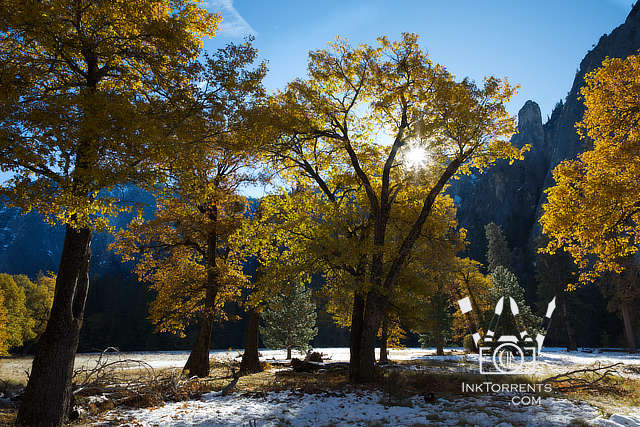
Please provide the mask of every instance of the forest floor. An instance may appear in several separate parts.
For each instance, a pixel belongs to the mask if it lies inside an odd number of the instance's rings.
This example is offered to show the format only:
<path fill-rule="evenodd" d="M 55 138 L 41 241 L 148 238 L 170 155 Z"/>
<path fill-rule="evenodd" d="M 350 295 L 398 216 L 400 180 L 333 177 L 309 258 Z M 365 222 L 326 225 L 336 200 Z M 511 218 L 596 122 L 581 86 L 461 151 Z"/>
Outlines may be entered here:
<path fill-rule="evenodd" d="M 603 353 L 565 352 L 558 349 L 545 349 L 535 365 L 529 360 L 528 374 L 499 376 L 478 374 L 478 355 L 466 355 L 459 349 L 447 349 L 445 356 L 435 356 L 433 349 L 390 350 L 391 363 L 380 368 L 380 382 L 365 387 L 349 385 L 345 365 L 330 363 L 348 360 L 348 349 L 316 349 L 329 358 L 327 368 L 315 373 L 293 372 L 284 359 L 284 352 L 261 350 L 262 359 L 265 363 L 265 372 L 241 377 L 229 394 L 220 392 L 233 380 L 232 371 L 238 360 L 238 351 L 212 351 L 212 369 L 210 378 L 201 380 L 180 378 L 180 368 L 186 359 L 187 352 L 119 353 L 99 359 L 99 355 L 78 355 L 76 383 L 85 385 L 75 400 L 81 410 L 75 425 L 141 425 L 221 426 L 230 425 L 269 426 L 292 425 L 296 426 L 471 425 L 487 426 L 576 425 L 640 426 L 640 356 L 621 353 Z M 7 396 L 19 390 L 30 364 L 29 358 L 0 358 L 0 377 Z M 0 399 L 0 423 L 9 422 L 15 413 L 15 404 L 5 397 Z M 563 377 L 550 382 L 551 392 L 540 385 L 544 380 L 564 373 L 583 369 L 567 378 Z M 508 389 L 513 385 L 538 388 L 536 392 Z M 472 385 L 476 390 L 463 390 L 463 384 Z M 610 369 L 592 370 L 613 365 Z M 94 371 L 100 363 L 104 369 Z"/>

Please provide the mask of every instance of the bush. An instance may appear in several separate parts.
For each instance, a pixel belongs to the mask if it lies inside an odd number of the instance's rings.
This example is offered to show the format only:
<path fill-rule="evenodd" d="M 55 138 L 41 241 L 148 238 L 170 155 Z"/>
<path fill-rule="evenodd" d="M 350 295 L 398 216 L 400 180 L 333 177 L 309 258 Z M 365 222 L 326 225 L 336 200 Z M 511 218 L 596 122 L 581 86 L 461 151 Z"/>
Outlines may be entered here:
<path fill-rule="evenodd" d="M 472 334 L 468 334 L 464 336 L 463 343 L 464 351 L 467 353 L 477 353 L 477 348 L 473 339 L 473 338 Z"/>

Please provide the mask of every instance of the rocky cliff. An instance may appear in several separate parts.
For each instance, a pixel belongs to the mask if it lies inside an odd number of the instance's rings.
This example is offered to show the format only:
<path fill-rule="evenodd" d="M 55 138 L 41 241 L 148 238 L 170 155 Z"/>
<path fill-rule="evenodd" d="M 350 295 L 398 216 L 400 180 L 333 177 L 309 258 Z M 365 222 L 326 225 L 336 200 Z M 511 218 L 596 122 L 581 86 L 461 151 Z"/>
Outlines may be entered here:
<path fill-rule="evenodd" d="M 545 199 L 544 190 L 553 184 L 552 169 L 563 160 L 572 158 L 585 149 L 585 143 L 579 139 L 575 129 L 575 123 L 581 120 L 585 108 L 579 98 L 579 90 L 583 86 L 585 75 L 599 66 L 606 57 L 625 57 L 640 50 L 640 0 L 633 7 L 625 22 L 607 35 L 603 35 L 593 49 L 589 51 L 581 62 L 572 86 L 564 101 L 558 103 L 548 121 L 543 126 L 539 106 L 534 101 L 527 101 L 518 114 L 518 132 L 511 141 L 517 146 L 532 145 L 524 160 L 510 165 L 505 162 L 499 162 L 481 175 L 472 175 L 456 181 L 449 191 L 454 196 L 458 206 L 458 217 L 460 225 L 468 229 L 471 244 L 468 250 L 470 256 L 485 262 L 485 250 L 484 225 L 492 221 L 502 226 L 514 253 L 514 266 L 527 290 L 528 299 L 534 301 L 535 285 L 533 280 L 535 248 L 540 231 L 538 222 Z"/>

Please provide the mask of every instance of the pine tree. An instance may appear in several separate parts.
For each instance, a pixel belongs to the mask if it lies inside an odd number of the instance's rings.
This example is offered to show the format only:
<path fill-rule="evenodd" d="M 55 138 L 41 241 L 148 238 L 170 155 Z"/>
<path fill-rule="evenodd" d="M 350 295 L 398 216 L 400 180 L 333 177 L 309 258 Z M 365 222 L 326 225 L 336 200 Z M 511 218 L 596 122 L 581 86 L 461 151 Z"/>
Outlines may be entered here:
<path fill-rule="evenodd" d="M 498 266 L 502 266 L 507 269 L 511 269 L 511 253 L 507 242 L 503 232 L 500 226 L 492 222 L 485 226 L 485 231 L 487 242 L 487 256 L 488 270 L 491 274 Z"/>
<path fill-rule="evenodd" d="M 519 318 L 524 329 L 530 336 L 534 337 L 541 330 L 542 324 L 542 319 L 532 313 L 531 308 L 526 304 L 524 290 L 519 284 L 516 276 L 506 268 L 502 266 L 497 266 L 491 274 L 491 279 L 493 286 L 490 299 L 496 303 L 501 297 L 505 297 L 505 303 L 502 319 L 501 328 L 498 333 L 512 334 L 520 332 L 520 326 L 514 324 L 512 320 L 515 316 L 509 316 L 506 312 L 511 310 L 506 299 L 509 297 L 513 298 L 517 304 L 519 309 Z"/>
<path fill-rule="evenodd" d="M 304 352 L 310 348 L 309 342 L 317 335 L 316 318 L 316 307 L 312 299 L 311 291 L 303 285 L 294 285 L 288 293 L 276 296 L 268 305 L 262 315 L 265 327 L 261 327 L 261 333 L 265 346 L 271 348 L 287 348 L 287 359 L 291 359 L 291 353 L 292 349 Z"/>

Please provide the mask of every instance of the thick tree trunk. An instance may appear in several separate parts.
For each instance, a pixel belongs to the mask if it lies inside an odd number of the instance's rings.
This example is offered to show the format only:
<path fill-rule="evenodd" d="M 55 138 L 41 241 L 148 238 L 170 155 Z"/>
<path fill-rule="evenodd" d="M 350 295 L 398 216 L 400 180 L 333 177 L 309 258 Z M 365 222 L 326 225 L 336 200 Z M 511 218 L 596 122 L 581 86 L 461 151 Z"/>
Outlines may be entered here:
<path fill-rule="evenodd" d="M 64 244 L 56 282 L 54 298 L 47 326 L 37 345 L 29 380 L 18 413 L 17 424 L 27 426 L 59 426 L 66 420 L 70 412 L 72 403 L 72 379 L 74 362 L 89 284 L 90 245 L 92 234 L 90 229 L 75 229 L 67 224 Z"/>
<path fill-rule="evenodd" d="M 566 296 L 563 291 L 558 296 L 561 313 L 561 315 L 567 334 L 568 340 L 567 351 L 577 351 L 577 343 L 575 335 L 575 331 L 571 322 L 569 318 Z"/>
<path fill-rule="evenodd" d="M 380 348 L 379 363 L 388 363 L 388 352 L 387 348 L 388 338 L 388 317 L 385 315 L 382 321 L 381 333 L 380 344 Z"/>
<path fill-rule="evenodd" d="M 208 217 L 211 223 L 211 228 L 207 237 L 207 279 L 204 304 L 204 310 L 201 318 L 197 337 L 189 357 L 183 369 L 190 376 L 207 377 L 209 374 L 209 353 L 211 345 L 211 336 L 216 297 L 219 289 L 219 283 L 216 265 L 217 237 L 217 207 L 214 205 L 207 210 Z"/>
<path fill-rule="evenodd" d="M 359 293 L 355 293 L 353 302 L 350 335 L 350 380 L 355 383 L 356 381 L 360 360 L 360 342 L 362 338 L 362 328 L 363 322 L 365 301 L 363 296 Z"/>
<path fill-rule="evenodd" d="M 240 369 L 241 376 L 262 371 L 263 370 L 259 360 L 258 347 L 258 337 L 259 317 L 256 311 L 252 310 L 250 313 L 248 321 L 244 353 L 242 357 Z"/>
<path fill-rule="evenodd" d="M 287 350 L 287 354 L 286 358 L 289 360 L 292 359 L 292 351 L 291 347 L 288 347 Z"/>
<path fill-rule="evenodd" d="M 382 315 L 386 307 L 386 300 L 383 296 L 372 290 L 367 295 L 365 303 L 359 352 L 359 362 L 356 369 L 358 371 L 354 373 L 354 381 L 358 383 L 374 382 L 376 378 L 375 361 L 375 346 L 377 338 L 377 333 L 380 327 Z"/>
<path fill-rule="evenodd" d="M 630 353 L 634 353 L 637 351 L 636 344 L 635 336 L 632 325 L 632 319 L 631 315 L 630 304 L 626 301 L 621 302 L 621 310 L 623 319 L 626 341 L 627 339 L 627 346 Z"/>
<path fill-rule="evenodd" d="M 211 340 L 211 336 L 213 320 L 209 314 L 213 311 L 216 292 L 207 287 L 207 294 L 205 298 L 205 312 L 201 318 L 197 337 L 191 352 L 183 370 L 188 376 L 207 377 L 209 374 L 209 355 Z"/>

